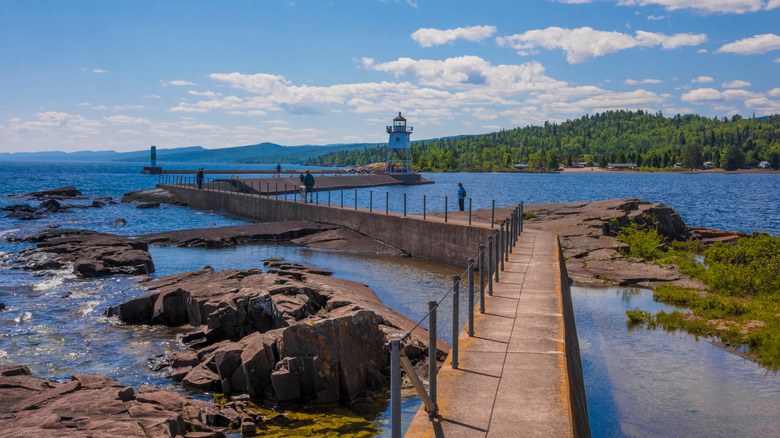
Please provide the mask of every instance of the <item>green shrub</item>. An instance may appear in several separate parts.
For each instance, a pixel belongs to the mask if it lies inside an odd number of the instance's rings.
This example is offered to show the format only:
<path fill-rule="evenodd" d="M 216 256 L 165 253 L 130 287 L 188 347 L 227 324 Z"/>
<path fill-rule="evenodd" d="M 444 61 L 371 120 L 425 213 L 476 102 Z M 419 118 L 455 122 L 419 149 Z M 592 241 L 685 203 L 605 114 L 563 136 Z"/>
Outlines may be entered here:
<path fill-rule="evenodd" d="M 623 228 L 617 237 L 618 240 L 629 245 L 628 255 L 650 261 L 658 259 L 663 255 L 663 251 L 659 248 L 664 241 L 655 229 L 650 228 L 634 224 Z"/>

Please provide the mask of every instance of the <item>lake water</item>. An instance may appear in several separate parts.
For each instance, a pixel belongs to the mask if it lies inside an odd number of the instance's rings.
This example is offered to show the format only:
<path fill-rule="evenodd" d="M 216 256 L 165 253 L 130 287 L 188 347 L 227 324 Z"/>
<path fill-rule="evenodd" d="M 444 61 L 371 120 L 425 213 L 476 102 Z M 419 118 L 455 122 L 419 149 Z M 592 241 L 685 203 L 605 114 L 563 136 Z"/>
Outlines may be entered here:
<path fill-rule="evenodd" d="M 624 310 L 634 308 L 655 311 L 661 308 L 647 292 L 626 289 L 576 288 L 572 290 L 583 361 L 593 436 L 780 436 L 780 377 L 757 365 L 686 334 L 627 328 Z M 121 325 L 102 316 L 107 307 L 144 293 L 129 276 L 84 280 L 65 272 L 34 273 L 4 269 L 0 271 L 0 301 L 9 307 L 0 313 L 0 363 L 25 363 L 39 376 L 65 380 L 74 372 L 109 375 L 128 385 L 151 384 L 179 389 L 177 384 L 149 371 L 149 365 L 164 354 L 181 349 L 175 329 Z M 491 206 L 494 197 L 498 207 L 518 203 L 577 201 L 630 197 L 667 204 L 679 212 L 688 225 L 740 231 L 765 230 L 780 234 L 780 175 L 656 174 L 564 174 L 557 175 L 533 174 L 428 174 L 437 184 L 412 187 L 391 187 L 374 190 L 374 209 L 384 209 L 384 192 L 390 193 L 390 210 L 402 211 L 402 194 L 407 194 L 408 212 L 421 212 L 425 203 L 426 212 L 443 211 L 445 195 L 451 207 L 458 181 L 464 183 L 477 209 Z M 151 248 L 158 276 L 198 269 L 207 264 L 217 269 L 261 267 L 264 258 L 277 257 L 330 269 L 336 276 L 366 283 L 388 305 L 417 320 L 427 312 L 426 302 L 449 289 L 452 275 L 458 275 L 462 269 L 416 260 L 312 250 L 282 243 L 215 250 L 171 248 Z M 140 165 L 116 163 L 24 163 L 0 162 L 0 194 L 21 193 L 73 184 L 90 199 L 73 203 L 91 204 L 92 199 L 153 187 L 159 177 L 139 174 Z M 97 209 L 77 210 L 73 213 L 50 215 L 37 222 L 0 218 L 0 236 L 30 232 L 53 225 L 129 235 L 186 228 L 240 224 L 241 220 L 179 207 L 144 210 L 121 204 Z M 353 414 L 373 422 L 372 431 L 386 437 L 387 401 L 383 399 L 353 409 Z M 410 393 L 404 400 L 404 421 L 407 425 L 421 402 Z M 0 252 L 13 253 L 28 245 L 7 243 L 0 237 Z M 450 323 L 446 301 L 438 317 L 444 328 Z M 367 206 L 368 191 L 359 191 L 358 206 Z M 26 202 L 0 196 L 0 206 Z M 235 166 L 231 164 L 211 168 L 270 168 L 275 166 Z M 127 219 L 127 226 L 117 228 L 109 223 L 118 218 Z M 354 191 L 347 191 L 344 203 L 355 203 Z M 198 165 L 182 164 L 166 168 L 194 168 Z M 440 335 L 449 340 L 448 329 Z"/>

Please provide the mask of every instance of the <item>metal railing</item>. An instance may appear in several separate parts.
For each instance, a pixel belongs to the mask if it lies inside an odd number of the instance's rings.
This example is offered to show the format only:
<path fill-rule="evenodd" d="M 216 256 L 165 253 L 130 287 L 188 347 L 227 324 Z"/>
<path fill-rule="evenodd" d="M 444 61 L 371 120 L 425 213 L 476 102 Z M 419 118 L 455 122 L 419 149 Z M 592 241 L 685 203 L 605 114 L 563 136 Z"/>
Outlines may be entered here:
<path fill-rule="evenodd" d="M 312 203 L 318 204 L 337 205 L 341 208 L 364 209 L 372 212 L 384 210 L 384 214 L 399 213 L 405 217 L 413 214 L 422 215 L 423 220 L 429 220 L 428 216 L 432 214 L 443 214 L 443 222 L 450 222 L 450 212 L 458 212 L 460 208 L 456 200 L 453 204 L 451 197 L 424 194 L 396 193 L 403 196 L 391 196 L 391 191 L 378 191 L 367 189 L 321 189 L 315 185 L 310 197 Z M 159 178 L 159 184 L 193 188 L 209 191 L 288 200 L 295 202 L 305 202 L 299 184 L 278 183 L 271 178 L 266 181 L 245 181 L 230 178 L 212 179 L 205 178 L 198 185 L 196 177 L 167 174 L 161 174 Z M 468 210 L 468 224 L 473 225 L 473 205 L 476 203 L 491 210 L 490 228 L 494 228 L 501 222 L 495 220 L 496 212 L 496 199 L 468 197 L 468 202 L 464 199 L 464 214 Z"/>
<path fill-rule="evenodd" d="M 391 360 L 391 437 L 401 438 L 401 369 L 404 371 L 422 400 L 426 410 L 431 417 L 438 415 L 437 394 L 437 309 L 448 296 L 452 295 L 452 347 L 450 355 L 452 369 L 459 370 L 459 336 L 461 328 L 459 322 L 460 288 L 463 277 L 467 278 L 466 285 L 468 292 L 468 313 L 467 336 L 474 337 L 475 267 L 479 274 L 477 288 L 479 295 L 479 313 L 485 313 L 485 291 L 492 295 L 494 282 L 500 282 L 500 271 L 504 271 L 504 262 L 516 244 L 522 231 L 523 207 L 521 202 L 505 220 L 501 221 L 499 229 L 489 236 L 485 245 L 480 245 L 476 257 L 467 259 L 467 269 L 460 275 L 453 276 L 452 286 L 437 300 L 428 301 L 428 312 L 417 322 L 415 326 L 399 338 L 390 340 Z M 411 339 L 412 333 L 427 319 L 428 321 L 429 342 L 428 349 L 428 391 L 416 374 L 411 363 L 405 353 L 405 348 Z"/>

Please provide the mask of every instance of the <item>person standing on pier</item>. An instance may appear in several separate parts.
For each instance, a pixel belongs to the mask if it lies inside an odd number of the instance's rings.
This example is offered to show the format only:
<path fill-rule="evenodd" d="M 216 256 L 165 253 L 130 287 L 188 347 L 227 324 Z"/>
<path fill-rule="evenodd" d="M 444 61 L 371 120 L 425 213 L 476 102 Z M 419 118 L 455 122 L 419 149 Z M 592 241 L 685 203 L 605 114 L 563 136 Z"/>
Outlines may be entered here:
<path fill-rule="evenodd" d="M 276 171 L 276 178 L 280 178 L 281 174 L 281 167 L 280 163 L 278 163 L 275 169 Z"/>
<path fill-rule="evenodd" d="M 197 187 L 198 189 L 202 189 L 204 174 L 204 170 L 201 166 L 196 172 L 196 179 Z"/>
<path fill-rule="evenodd" d="M 458 190 L 458 202 L 460 211 L 464 211 L 464 206 L 466 195 L 466 191 L 462 184 L 459 181 L 458 185 L 459 189 Z"/>
<path fill-rule="evenodd" d="M 313 202 L 314 198 L 313 192 L 315 183 L 314 177 L 308 169 L 303 177 L 304 193 L 304 202 L 306 202 L 306 195 L 308 194 L 311 202 Z"/>

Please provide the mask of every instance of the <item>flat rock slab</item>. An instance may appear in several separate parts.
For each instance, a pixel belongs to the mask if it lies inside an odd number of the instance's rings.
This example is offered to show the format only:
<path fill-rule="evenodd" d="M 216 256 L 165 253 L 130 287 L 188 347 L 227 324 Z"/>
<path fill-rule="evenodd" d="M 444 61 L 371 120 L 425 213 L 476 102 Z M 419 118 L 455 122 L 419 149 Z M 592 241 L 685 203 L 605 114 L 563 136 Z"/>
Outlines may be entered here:
<path fill-rule="evenodd" d="M 286 221 L 282 222 L 264 222 L 251 224 L 219 227 L 181 230 L 137 236 L 137 240 L 154 246 L 167 246 L 213 248 L 222 248 L 258 242 L 274 242 L 291 241 L 311 248 L 375 253 L 396 256 L 403 256 L 404 252 L 358 233 L 341 227 L 305 221 Z"/>
<path fill-rule="evenodd" d="M 186 397 L 173 391 L 145 386 L 136 393 L 133 388 L 127 387 L 108 377 L 75 374 L 69 382 L 61 383 L 32 376 L 26 367 L 17 365 L 2 365 L 0 369 L 0 428 L 4 437 L 69 437 L 114 436 L 148 438 L 184 436 L 189 437 L 225 437 L 223 431 L 232 421 L 234 427 L 241 427 L 242 420 L 248 424 L 258 424 L 263 420 L 241 403 L 232 403 L 221 408 L 212 403 Z"/>
<path fill-rule="evenodd" d="M 73 186 L 67 186 L 63 187 L 21 194 L 3 195 L 8 197 L 29 198 L 41 200 L 48 199 L 56 199 L 60 200 L 81 197 L 82 193 Z"/>

